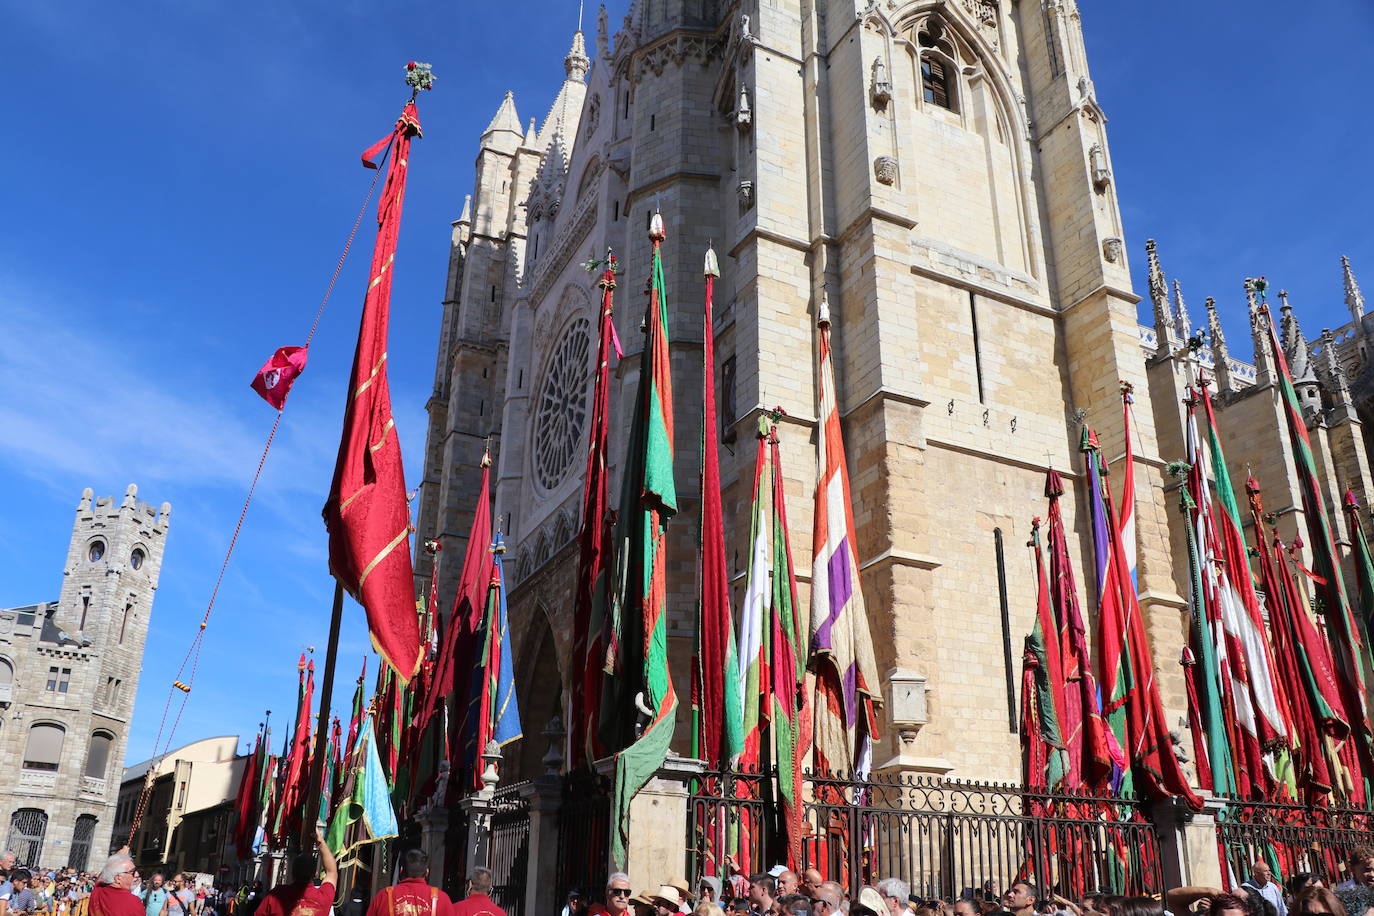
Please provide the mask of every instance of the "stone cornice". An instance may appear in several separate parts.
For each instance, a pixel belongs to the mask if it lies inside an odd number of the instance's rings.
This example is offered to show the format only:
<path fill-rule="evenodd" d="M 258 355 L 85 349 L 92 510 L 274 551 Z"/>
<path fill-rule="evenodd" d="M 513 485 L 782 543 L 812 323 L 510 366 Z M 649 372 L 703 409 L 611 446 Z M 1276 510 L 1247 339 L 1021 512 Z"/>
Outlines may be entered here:
<path fill-rule="evenodd" d="M 1061 308 L 1058 313 L 1063 315 L 1102 293 L 1122 299 L 1133 306 L 1141 301 L 1141 297 L 1133 292 L 1111 284 L 1104 283 L 1096 287 L 1070 304 Z"/>
<path fill-rule="evenodd" d="M 687 170 L 679 170 L 667 174 L 648 183 L 629 190 L 626 195 L 623 214 L 628 214 L 634 202 L 639 198 L 660 190 L 677 181 L 696 181 L 710 183 L 717 183 L 720 179 L 720 174 L 716 173 Z"/>
<path fill-rule="evenodd" d="M 1047 469 L 1046 465 L 1013 457 L 1004 453 L 958 443 L 934 437 L 926 437 L 926 444 L 930 446 L 990 460 L 1002 464 L 1038 473 L 1045 473 Z M 1062 478 L 1073 480 L 1081 478 L 1081 473 L 1059 468 L 1058 472 Z"/>

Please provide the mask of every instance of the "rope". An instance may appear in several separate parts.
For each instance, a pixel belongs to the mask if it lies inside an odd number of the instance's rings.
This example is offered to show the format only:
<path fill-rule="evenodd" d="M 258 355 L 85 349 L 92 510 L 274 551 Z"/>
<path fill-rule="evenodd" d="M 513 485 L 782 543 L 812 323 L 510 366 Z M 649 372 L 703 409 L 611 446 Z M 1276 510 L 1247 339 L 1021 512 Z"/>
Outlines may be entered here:
<path fill-rule="evenodd" d="M 176 673 L 165 703 L 149 767 L 130 829 L 129 838 L 131 842 L 138 829 L 150 799 L 156 770 L 171 748 L 171 744 L 188 702 L 198 669 L 206 629 L 219 591 L 284 412 L 279 410 L 266 440 L 199 627 Z M 312 341 L 372 197 L 390 151 L 389 146 L 375 173 L 327 286 L 305 342 L 307 350 Z M 173 701 L 178 691 L 181 696 L 170 730 L 166 728 Z M 183 682 L 182 677 L 190 663 L 190 676 Z"/>

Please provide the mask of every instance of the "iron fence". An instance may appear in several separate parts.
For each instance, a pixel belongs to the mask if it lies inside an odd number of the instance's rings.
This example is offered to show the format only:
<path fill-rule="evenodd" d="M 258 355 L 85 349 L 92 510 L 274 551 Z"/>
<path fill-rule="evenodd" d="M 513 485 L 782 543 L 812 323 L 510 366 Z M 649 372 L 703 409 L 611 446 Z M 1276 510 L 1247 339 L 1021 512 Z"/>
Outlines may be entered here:
<path fill-rule="evenodd" d="M 489 862 L 493 875 L 492 900 L 504 909 L 508 916 L 522 916 L 525 896 L 530 836 L 530 801 L 521 791 L 528 783 L 522 782 L 504 786 L 496 791 L 492 798 L 493 810 L 491 817 Z"/>
<path fill-rule="evenodd" d="M 987 886 L 1001 892 L 1020 879 L 1073 899 L 1100 890 L 1114 893 L 1149 894 L 1164 890 L 1157 832 L 1138 801 L 1087 795 L 1055 794 L 1016 786 L 960 782 L 924 775 L 896 774 L 859 779 L 807 773 L 803 781 L 798 843 L 802 868 L 816 868 L 826 879 L 838 881 L 856 896 L 861 886 L 888 877 L 902 878 L 921 897 L 950 899 Z M 687 869 L 692 877 L 763 871 L 776 862 L 788 862 L 787 817 L 771 772 L 708 772 L 695 782 L 689 801 Z"/>
<path fill-rule="evenodd" d="M 561 803 L 558 814 L 557 871 L 555 885 L 555 908 L 561 908 L 570 889 L 579 888 L 592 899 L 597 899 L 606 876 L 609 855 L 611 782 L 607 777 L 584 768 L 565 775 Z"/>
<path fill-rule="evenodd" d="M 1370 844 L 1374 834 L 1374 810 L 1338 807 L 1313 807 L 1297 804 L 1232 802 L 1224 807 L 1217 815 L 1219 841 L 1231 873 L 1240 881 L 1246 877 L 1252 864 L 1260 860 L 1267 861 L 1275 872 L 1284 878 L 1303 871 L 1318 874 L 1329 887 L 1345 878 L 1344 867 L 1354 846 Z"/>

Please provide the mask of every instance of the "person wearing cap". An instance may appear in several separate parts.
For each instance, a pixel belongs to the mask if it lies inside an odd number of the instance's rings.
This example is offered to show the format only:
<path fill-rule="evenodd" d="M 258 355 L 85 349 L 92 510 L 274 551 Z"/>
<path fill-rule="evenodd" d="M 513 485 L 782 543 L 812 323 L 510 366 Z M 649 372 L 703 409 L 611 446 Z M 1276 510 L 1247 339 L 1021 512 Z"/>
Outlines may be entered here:
<path fill-rule="evenodd" d="M 669 880 L 666 886 L 673 888 L 677 892 L 679 903 L 678 912 L 684 914 L 690 914 L 692 911 L 692 898 L 690 886 L 686 878 L 676 877 Z"/>
<path fill-rule="evenodd" d="M 559 916 L 584 916 L 587 908 L 586 902 L 580 889 L 578 888 L 573 888 L 568 892 L 567 901 Z"/>
<path fill-rule="evenodd" d="M 857 901 L 851 903 L 849 910 L 849 916 L 886 916 L 888 911 L 881 893 L 872 887 L 864 886 L 861 890 Z"/>
<path fill-rule="evenodd" d="M 670 884 L 664 884 L 659 887 L 658 891 L 649 898 L 654 907 L 658 916 L 675 916 L 682 912 L 682 903 L 680 894 L 677 888 Z"/>

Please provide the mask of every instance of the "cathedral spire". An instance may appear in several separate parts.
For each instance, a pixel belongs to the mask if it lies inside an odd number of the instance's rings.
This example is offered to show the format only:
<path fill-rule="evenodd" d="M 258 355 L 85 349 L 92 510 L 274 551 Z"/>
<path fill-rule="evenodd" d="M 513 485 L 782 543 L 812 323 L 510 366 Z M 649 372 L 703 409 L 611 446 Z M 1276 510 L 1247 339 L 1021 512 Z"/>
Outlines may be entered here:
<path fill-rule="evenodd" d="M 1256 368 L 1256 385 L 1261 386 L 1274 383 L 1275 377 L 1273 373 L 1272 358 L 1269 353 L 1267 335 L 1267 327 L 1265 322 L 1272 319 L 1260 311 L 1257 293 L 1263 283 L 1263 279 L 1246 278 L 1244 282 L 1254 353 L 1254 364 Z"/>
<path fill-rule="evenodd" d="M 1168 284 L 1159 260 L 1156 241 L 1152 239 L 1147 239 L 1146 246 L 1148 269 L 1148 287 L 1153 309 L 1155 327 L 1158 344 L 1157 354 L 1162 355 L 1172 354 L 1178 335 L 1169 303 Z"/>
<path fill-rule="evenodd" d="M 1214 371 L 1219 391 L 1224 392 L 1234 390 L 1235 386 L 1230 367 L 1230 356 L 1219 318 L 1215 300 L 1212 296 L 1205 300 L 1210 347 L 1214 362 Z"/>
<path fill-rule="evenodd" d="M 520 125 L 520 121 L 514 101 L 513 91 L 507 91 L 503 100 L 491 121 L 483 133 L 484 138 L 498 131 L 512 132 L 518 135 L 523 135 Z"/>
<path fill-rule="evenodd" d="M 1319 357 L 1321 364 L 1321 375 L 1335 407 L 1344 410 L 1347 416 L 1353 416 L 1353 402 L 1346 373 L 1340 362 L 1335 334 L 1329 329 L 1323 329 L 1320 339 L 1321 352 Z"/>
<path fill-rule="evenodd" d="M 566 78 L 583 83 L 590 66 L 590 60 L 587 55 L 584 34 L 581 28 L 581 9 L 579 6 L 579 22 L 578 29 L 574 34 L 570 50 L 564 59 Z"/>
<path fill-rule="evenodd" d="M 532 117 L 529 120 L 529 126 L 524 136 L 523 146 L 530 149 L 538 149 L 538 142 L 536 126 L 536 119 Z"/>
<path fill-rule="evenodd" d="M 1279 290 L 1278 297 L 1281 303 L 1282 323 L 1281 328 L 1283 345 L 1295 386 L 1316 383 L 1316 379 L 1309 345 L 1302 333 L 1292 307 L 1288 300 L 1288 290 Z"/>
<path fill-rule="evenodd" d="M 1174 320 L 1181 338 L 1186 341 L 1192 336 L 1193 331 L 1190 318 L 1185 301 L 1182 294 L 1180 281 L 1176 278 L 1173 282 L 1174 304 Z"/>
<path fill-rule="evenodd" d="M 1353 319 L 1358 325 L 1364 314 L 1364 300 L 1347 256 L 1341 256 L 1343 271 L 1345 302 Z"/>

